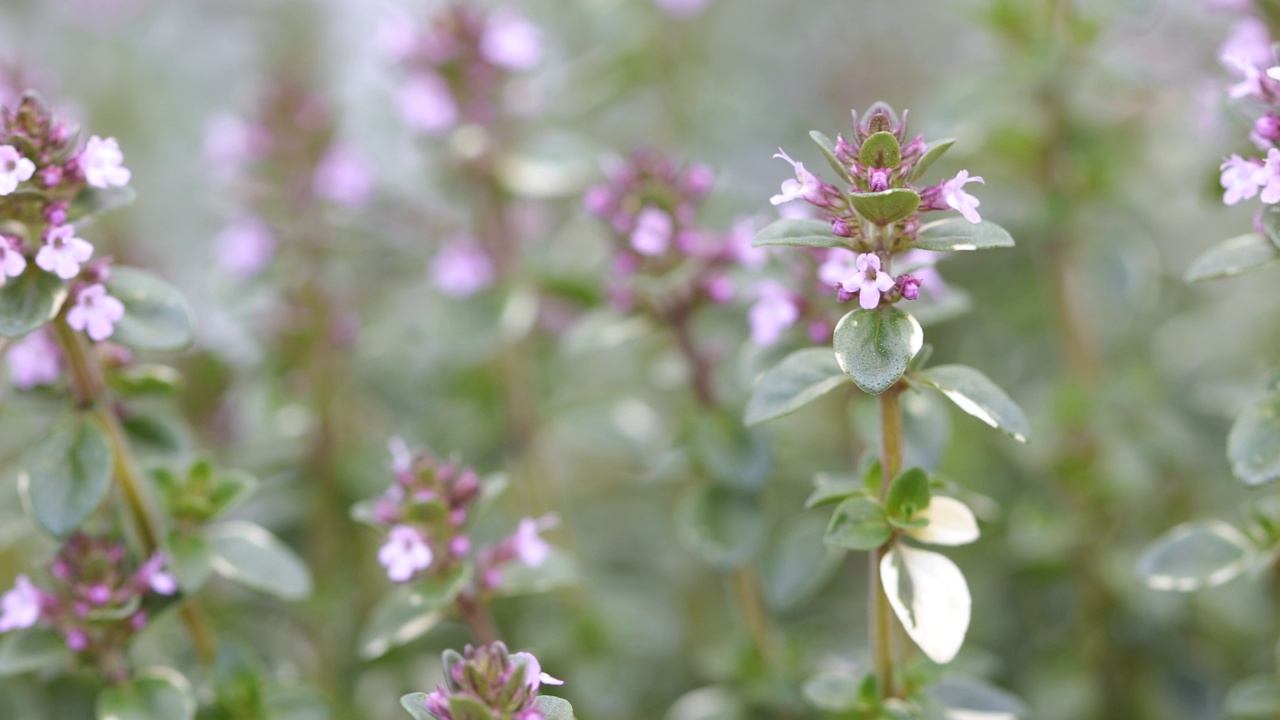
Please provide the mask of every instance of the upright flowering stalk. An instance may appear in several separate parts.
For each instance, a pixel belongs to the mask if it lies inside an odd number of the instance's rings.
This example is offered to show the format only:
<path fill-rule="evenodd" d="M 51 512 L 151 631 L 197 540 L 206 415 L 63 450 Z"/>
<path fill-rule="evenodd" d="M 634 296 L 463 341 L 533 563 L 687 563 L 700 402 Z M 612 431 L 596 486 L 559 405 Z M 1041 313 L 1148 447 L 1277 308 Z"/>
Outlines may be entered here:
<path fill-rule="evenodd" d="M 877 103 L 860 120 L 855 112 L 853 132 L 832 142 L 820 133 L 811 134 L 839 182 L 833 185 L 783 151 L 777 154 L 794 172 L 772 199 L 774 205 L 803 201 L 814 208 L 819 219 L 782 219 L 758 233 L 754 245 L 810 247 L 827 254 L 816 272 L 834 302 L 858 302 L 833 328 L 833 353 L 818 349 L 799 350 L 760 378 L 749 406 L 749 420 L 758 422 L 785 415 L 850 380 L 878 400 L 881 444 L 868 454 L 866 482 L 820 484 L 807 506 L 836 505 L 825 539 L 828 546 L 868 552 L 869 634 L 873 641 L 874 669 L 871 691 L 847 709 L 887 712 L 920 702 L 920 684 L 902 677 L 901 660 L 893 656 L 891 611 L 911 639 L 935 663 L 949 663 L 960 649 L 970 620 L 970 595 L 962 572 L 943 555 L 916 547 L 916 543 L 955 545 L 976 541 L 979 531 L 973 513 L 955 495 L 962 492 L 920 467 L 904 467 L 902 396 L 931 386 L 968 413 L 1024 442 L 1029 431 L 1025 416 L 1006 394 L 979 371 L 958 364 L 925 368 L 928 355 L 920 323 L 905 309 L 935 277 L 921 270 L 919 253 L 1012 247 L 1013 241 L 1005 230 L 979 217 L 979 202 L 965 187 L 983 179 L 964 172 L 932 185 L 923 181 L 927 171 L 954 141 L 929 143 L 908 135 L 906 122 L 886 106 Z M 960 215 L 928 221 L 929 214 L 955 211 Z"/>
<path fill-rule="evenodd" d="M 545 685 L 562 685 L 561 681 L 543 672 L 537 657 L 527 652 L 510 653 L 502 641 L 478 646 L 467 645 L 462 655 L 450 649 L 443 654 L 444 681 L 434 692 L 408 694 L 401 699 L 402 706 L 417 720 L 459 720 L 484 717 L 496 720 L 569 720 L 574 716 L 570 704 L 557 697 L 540 695 L 540 688 Z"/>

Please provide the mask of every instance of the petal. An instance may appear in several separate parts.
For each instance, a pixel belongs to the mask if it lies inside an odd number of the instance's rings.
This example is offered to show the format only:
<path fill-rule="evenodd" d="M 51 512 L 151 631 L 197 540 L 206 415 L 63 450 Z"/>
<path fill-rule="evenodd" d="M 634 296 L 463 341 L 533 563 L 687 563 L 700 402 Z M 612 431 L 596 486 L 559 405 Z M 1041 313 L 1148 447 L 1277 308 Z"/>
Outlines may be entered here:
<path fill-rule="evenodd" d="M 890 604 L 910 637 L 930 659 L 939 664 L 951 662 L 962 645 L 971 617 L 971 597 L 963 574 L 951 560 L 937 553 L 896 545 L 883 558 L 880 565 L 882 583 Z"/>
<path fill-rule="evenodd" d="M 874 283 L 864 283 L 859 292 L 859 301 L 860 305 L 863 309 L 870 310 L 874 309 L 879 305 L 881 293 Z"/>
<path fill-rule="evenodd" d="M 916 539 L 929 544 L 952 546 L 971 543 L 979 538 L 980 533 L 975 517 L 970 509 L 962 502 L 952 497 L 934 496 L 927 507 L 916 514 L 915 518 L 927 519 L 929 524 L 924 527 L 908 530 L 907 534 Z"/>
<path fill-rule="evenodd" d="M 878 272 L 876 276 L 875 285 L 876 289 L 882 292 L 886 292 L 894 287 L 895 283 L 893 279 L 889 274 L 882 272 Z"/>

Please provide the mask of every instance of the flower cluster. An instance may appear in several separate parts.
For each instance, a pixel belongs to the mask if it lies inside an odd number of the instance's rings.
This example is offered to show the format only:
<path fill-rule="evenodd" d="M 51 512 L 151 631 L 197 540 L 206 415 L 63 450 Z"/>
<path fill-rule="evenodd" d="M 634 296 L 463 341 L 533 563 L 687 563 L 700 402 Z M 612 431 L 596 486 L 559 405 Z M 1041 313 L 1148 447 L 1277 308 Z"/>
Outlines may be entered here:
<path fill-rule="evenodd" d="M 109 258 L 88 265 L 95 252 L 92 244 L 77 236 L 73 222 L 77 204 L 91 203 L 92 192 L 127 186 L 131 177 L 116 139 L 92 136 L 82 146 L 73 127 L 55 117 L 34 93 L 26 93 L 15 108 L 6 107 L 0 115 L 0 216 L 15 221 L 0 232 L 0 283 L 26 273 L 30 261 L 42 271 L 73 282 L 67 321 L 74 329 L 85 332 L 96 342 L 111 336 L 125 309 L 121 302 L 108 294 L 103 282 L 109 277 Z"/>
<path fill-rule="evenodd" d="M 1220 57 L 1224 65 L 1241 79 L 1227 93 L 1233 99 L 1255 101 L 1262 109 L 1249 134 L 1250 140 L 1265 156 L 1245 158 L 1233 153 L 1220 165 L 1220 182 L 1224 190 L 1223 202 L 1229 206 L 1257 196 L 1264 205 L 1280 204 L 1280 66 L 1272 54 L 1269 35 L 1265 23 L 1255 18 L 1242 18 L 1230 39 L 1222 46 Z"/>
<path fill-rule="evenodd" d="M 77 533 L 66 541 L 51 564 L 52 590 L 41 589 L 25 575 L 18 576 L 15 586 L 0 598 L 0 633 L 41 625 L 54 630 L 63 636 L 69 650 L 110 664 L 134 634 L 146 625 L 149 616 L 142 603 L 148 594 L 174 595 L 178 588 L 175 579 L 164 570 L 166 560 L 162 554 L 153 555 L 134 570 L 129 570 L 129 557 L 124 544 Z"/>
<path fill-rule="evenodd" d="M 467 531 L 471 514 L 482 493 L 482 482 L 476 472 L 453 461 L 443 461 L 424 451 L 411 452 L 401 439 L 390 441 L 394 482 L 372 505 L 372 519 L 386 531 L 386 540 L 378 552 L 378 560 L 386 569 L 389 578 L 396 582 L 407 582 L 425 572 L 440 573 L 475 555 L 483 591 L 491 590 L 500 583 L 503 566 L 515 561 L 534 567 L 541 565 L 550 554 L 550 547 L 541 537 L 540 533 L 556 525 L 554 517 L 524 519 L 514 534 L 494 545 L 475 549 Z"/>
<path fill-rule="evenodd" d="M 455 3 L 437 14 L 428 24 L 420 27 L 408 18 L 388 18 L 379 34 L 383 51 L 405 70 L 405 79 L 396 96 L 399 114 L 405 124 L 415 131 L 432 135 L 441 134 L 463 124 L 491 125 L 500 115 L 503 85 L 511 73 L 532 70 L 542 59 L 542 36 L 538 28 L 513 9 L 504 7 L 488 10 L 469 4 Z"/>
<path fill-rule="evenodd" d="M 950 142 L 927 145 L 921 135 L 908 141 L 905 114 L 901 120 L 884 104 L 873 106 L 862 121 L 853 113 L 854 133 L 848 140 L 842 134 L 830 147 L 823 143 L 829 161 L 846 184 L 844 189 L 826 182 L 781 150 L 776 156 L 791 164 L 796 176 L 783 181 L 780 192 L 770 199 L 774 206 L 801 200 L 817 209 L 837 237 L 846 239 L 848 248 L 829 249 L 818 270 L 819 280 L 843 302 L 857 298 L 864 310 L 918 296 L 924 278 L 919 275 L 890 273 L 889 262 L 894 255 L 909 250 L 918 240 L 923 211 L 956 210 L 970 223 L 980 223 L 979 200 L 963 190 L 967 184 L 984 181 L 962 170 L 953 178 L 934 185 L 921 185 L 919 179 Z"/>
<path fill-rule="evenodd" d="M 502 641 L 478 647 L 467 646 L 462 655 L 452 651 L 445 652 L 445 682 L 434 691 L 421 697 L 423 706 L 431 715 L 441 720 L 465 720 L 477 717 L 477 713 L 485 713 L 494 720 L 541 720 L 545 717 L 536 702 L 541 684 L 559 685 L 564 683 L 543 672 L 536 657 L 526 652 L 510 653 Z"/>

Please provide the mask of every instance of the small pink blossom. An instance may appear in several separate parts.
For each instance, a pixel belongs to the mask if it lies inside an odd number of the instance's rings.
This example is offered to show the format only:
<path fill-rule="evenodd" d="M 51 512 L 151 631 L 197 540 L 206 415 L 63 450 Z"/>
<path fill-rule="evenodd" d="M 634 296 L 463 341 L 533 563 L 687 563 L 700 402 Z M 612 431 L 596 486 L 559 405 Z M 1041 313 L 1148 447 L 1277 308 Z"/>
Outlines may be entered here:
<path fill-rule="evenodd" d="M 98 188 L 127 185 L 132 177 L 130 171 L 123 166 L 123 155 L 116 140 L 112 138 L 103 139 L 95 135 L 89 139 L 79 158 L 79 164 L 89 185 Z"/>
<path fill-rule="evenodd" d="M 413 455 L 404 439 L 398 436 L 389 439 L 387 446 L 392 459 L 391 466 L 392 471 L 398 475 L 410 472 L 413 462 Z M 392 489 L 403 492 L 401 487 L 397 485 L 392 485 Z"/>
<path fill-rule="evenodd" d="M 1222 55 L 1220 59 L 1223 64 L 1229 70 L 1233 71 L 1241 77 L 1241 81 L 1229 88 L 1228 94 L 1233 100 L 1245 97 L 1260 97 L 1264 94 L 1262 80 L 1263 74 L 1259 67 L 1247 59 L 1232 55 Z"/>
<path fill-rule="evenodd" d="M 94 284 L 83 288 L 77 294 L 75 304 L 67 314 L 66 321 L 73 329 L 86 332 L 93 341 L 104 341 L 113 334 L 114 326 L 125 314 L 125 307 L 120 300 L 107 294 L 106 288 L 101 284 Z"/>
<path fill-rule="evenodd" d="M 459 117 L 458 106 L 446 81 L 435 72 L 424 71 L 415 74 L 408 79 L 397 95 L 397 105 L 401 119 L 410 129 L 427 134 L 437 134 L 447 131 L 457 124 Z"/>
<path fill-rule="evenodd" d="M 1262 167 L 1258 168 L 1255 173 L 1254 180 L 1261 188 L 1260 199 L 1264 204 L 1274 204 L 1280 201 L 1280 150 L 1272 148 L 1268 153 Z"/>
<path fill-rule="evenodd" d="M 670 215 L 659 209 L 652 207 L 646 207 L 637 214 L 635 226 L 630 235 L 630 243 L 635 250 L 643 255 L 654 256 L 664 254 L 669 249 L 674 227 L 674 223 Z"/>
<path fill-rule="evenodd" d="M 214 251 L 217 264 L 225 272 L 234 277 L 242 279 L 256 275 L 272 260 L 276 252 L 276 242 L 274 234 L 268 225 L 259 218 L 248 216 L 234 221 L 223 229 L 214 239 Z"/>
<path fill-rule="evenodd" d="M 35 164 L 29 159 L 25 157 L 14 147 L 10 145 L 2 145 L 0 149 L 0 196 L 6 196 L 14 192 L 20 183 L 31 179 L 35 172 Z"/>
<path fill-rule="evenodd" d="M 541 684 L 556 685 L 563 685 L 564 681 L 553 677 L 542 671 L 539 660 L 529 652 L 518 652 L 511 656 L 512 660 L 518 662 L 523 660 L 525 668 L 525 684 L 530 692 L 536 692 Z"/>
<path fill-rule="evenodd" d="M 879 304 L 881 295 L 894 287 L 895 283 L 890 275 L 882 271 L 880 257 L 872 253 L 864 253 L 851 258 L 845 252 L 833 251 L 819 269 L 819 277 L 825 284 L 837 286 L 845 293 L 858 295 L 861 307 L 865 309 L 875 309 Z"/>
<path fill-rule="evenodd" d="M 1243 159 L 1238 155 L 1232 155 L 1219 166 L 1222 172 L 1220 181 L 1225 190 L 1223 201 L 1227 205 L 1234 205 L 1244 199 L 1252 198 L 1257 194 L 1262 181 L 1259 177 L 1259 172 L 1263 167 L 1250 160 Z"/>
<path fill-rule="evenodd" d="M 170 574 L 164 571 L 167 561 L 164 554 L 157 552 L 150 557 L 139 569 L 136 576 L 137 582 L 160 595 L 174 595 L 178 590 L 177 580 Z"/>
<path fill-rule="evenodd" d="M 668 15 L 677 18 L 688 18 L 698 14 L 707 6 L 709 5 L 711 0 L 654 0 L 655 4 Z"/>
<path fill-rule="evenodd" d="M 541 533 L 554 527 L 558 524 L 558 518 L 552 514 L 538 519 L 526 517 L 520 521 L 516 532 L 512 539 L 513 550 L 522 563 L 530 567 L 539 567 L 547 560 L 551 553 L 552 547 L 541 537 Z"/>
<path fill-rule="evenodd" d="M 815 203 L 822 202 L 822 190 L 820 180 L 805 169 L 803 163 L 792 160 L 785 152 L 780 149 L 773 157 L 783 159 L 792 165 L 796 174 L 796 178 L 785 180 L 781 186 L 781 192 L 771 198 L 771 204 L 778 205 L 798 199 L 802 199 Z"/>
<path fill-rule="evenodd" d="M 374 187 L 374 181 L 366 162 L 362 156 L 344 145 L 336 144 L 329 149 L 318 164 L 313 177 L 313 189 L 317 196 L 349 208 L 358 208 L 366 204 L 371 197 Z"/>
<path fill-rule="evenodd" d="M 496 272 L 494 264 L 482 247 L 470 237 L 458 237 L 445 244 L 438 253 L 432 262 L 430 271 L 432 282 L 442 293 L 450 297 L 459 298 L 470 296 L 491 286 L 495 280 Z"/>
<path fill-rule="evenodd" d="M 1240 18 L 1235 24 L 1229 36 L 1219 49 L 1219 57 L 1232 56 L 1257 67 L 1267 66 L 1273 62 L 1271 47 L 1270 33 L 1265 23 L 1256 17 L 1248 16 Z"/>
<path fill-rule="evenodd" d="M 4 284 L 6 277 L 16 277 L 22 274 L 27 266 L 27 261 L 21 250 L 17 240 L 0 235 L 0 285 Z"/>
<path fill-rule="evenodd" d="M 269 142 L 268 132 L 263 128 L 230 113 L 223 113 L 210 118 L 205 124 L 202 153 L 203 161 L 208 164 L 214 175 L 223 178 L 228 178 L 235 175 L 245 163 L 258 157 L 264 153 Z"/>
<path fill-rule="evenodd" d="M 92 257 L 94 248 L 92 244 L 74 235 L 74 227 L 70 225 L 59 225 L 46 230 L 44 243 L 37 253 L 35 260 L 38 267 L 63 279 L 75 278 L 80 272 L 80 265 Z"/>
<path fill-rule="evenodd" d="M 793 295 L 781 284 L 773 280 L 766 279 L 759 282 L 753 289 L 757 299 L 748 312 L 748 321 L 750 326 L 752 342 L 761 346 L 772 345 L 780 339 L 784 331 L 795 323 L 799 317 L 799 308 Z"/>
<path fill-rule="evenodd" d="M 980 205 L 980 201 L 975 197 L 965 192 L 962 187 L 970 182 L 984 183 L 983 177 L 970 177 L 967 170 L 961 170 L 954 178 L 943 183 L 942 188 L 943 197 L 947 205 L 961 213 L 964 218 L 972 223 L 979 223 L 981 219 L 976 209 Z"/>
<path fill-rule="evenodd" d="M 433 554 L 420 531 L 412 527 L 401 525 L 390 528 L 387 542 L 378 551 L 378 561 L 387 569 L 388 577 L 394 582 L 407 582 L 417 572 L 429 568 L 433 559 Z"/>
<path fill-rule="evenodd" d="M 400 11 L 395 11 L 379 19 L 374 37 L 374 43 L 380 54 L 390 60 L 398 62 L 408 58 L 412 53 L 417 34 L 417 29 L 411 17 Z"/>
<path fill-rule="evenodd" d="M 5 356 L 9 366 L 11 379 L 14 386 L 20 389 L 29 389 L 38 385 L 52 384 L 58 381 L 61 371 L 61 354 L 56 344 L 43 329 L 33 332 L 10 347 Z"/>
<path fill-rule="evenodd" d="M 40 617 L 42 595 L 25 574 L 16 577 L 15 587 L 0 597 L 0 633 L 27 628 L 36 624 Z"/>
<path fill-rule="evenodd" d="M 749 217 L 741 217 L 734 221 L 729 237 L 729 247 L 731 255 L 738 263 L 747 268 L 757 270 L 763 267 L 768 261 L 768 248 L 752 246 L 756 230 L 755 218 Z"/>
<path fill-rule="evenodd" d="M 540 62 L 542 55 L 542 38 L 540 29 L 518 13 L 508 8 L 500 8 L 493 11 L 487 19 L 484 31 L 480 41 L 480 51 L 487 60 L 495 65 L 516 71 L 528 71 Z"/>

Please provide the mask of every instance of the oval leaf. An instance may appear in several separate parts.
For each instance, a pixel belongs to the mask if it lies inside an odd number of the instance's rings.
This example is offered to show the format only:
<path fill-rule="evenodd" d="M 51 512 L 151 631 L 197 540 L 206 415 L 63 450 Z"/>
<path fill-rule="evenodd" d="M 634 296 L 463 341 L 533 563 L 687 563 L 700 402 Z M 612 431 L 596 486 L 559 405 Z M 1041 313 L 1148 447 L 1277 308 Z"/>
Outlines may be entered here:
<path fill-rule="evenodd" d="M 1196 282 L 1233 276 L 1253 271 L 1280 259 L 1280 249 L 1268 239 L 1257 233 L 1251 233 L 1226 240 L 1214 246 L 1195 259 L 1186 272 L 1184 278 L 1188 282 Z"/>
<path fill-rule="evenodd" d="M 1234 578 L 1243 571 L 1252 555 L 1249 542 L 1236 528 L 1221 521 L 1210 520 L 1192 522 L 1174 528 L 1144 551 L 1138 562 L 1138 574 L 1150 588 L 1160 590 L 1186 592 L 1220 585 Z"/>
<path fill-rule="evenodd" d="M 1245 410 L 1237 419 L 1229 433 L 1227 452 L 1233 473 L 1248 486 L 1260 486 L 1280 479 L 1280 392 L 1268 396 L 1261 402 Z"/>
<path fill-rule="evenodd" d="M 923 344 L 923 331 L 918 322 L 908 313 L 894 306 L 871 310 L 856 310 L 843 317 L 836 327 L 833 336 L 833 344 L 837 361 L 842 370 L 864 391 L 871 394 L 880 394 L 896 383 Z"/>
<path fill-rule="evenodd" d="M 850 379 L 843 371 L 831 352 L 825 348 L 808 348 L 792 353 L 762 375 L 754 388 L 746 410 L 745 421 L 746 425 L 754 425 L 793 413 L 814 400 L 847 383 Z"/>
<path fill-rule="evenodd" d="M 53 319 L 60 309 L 67 294 L 66 283 L 53 274 L 44 272 L 31 261 L 22 275 L 8 279 L 0 288 L 0 336 L 8 338 L 19 338 L 41 327 Z"/>
<path fill-rule="evenodd" d="M 74 222 L 88 216 L 100 214 L 121 207 L 127 206 L 136 200 L 136 192 L 129 186 L 119 187 L 98 188 L 88 187 L 80 191 L 67 209 L 67 222 Z"/>
<path fill-rule="evenodd" d="M 967 251 L 1014 247 L 1014 240 L 1008 232 L 1000 226 L 987 221 L 972 223 L 963 218 L 949 218 L 928 223 L 920 228 L 915 248 L 936 251 Z"/>
<path fill-rule="evenodd" d="M 1029 711 L 1025 704 L 1017 697 L 1003 690 L 975 678 L 948 676 L 929 686 L 926 693 L 947 708 L 947 717 L 956 719 L 971 718 L 975 720 L 1014 720 L 1028 715 Z"/>
<path fill-rule="evenodd" d="M 30 628 L 5 634 L 0 640 L 0 678 L 35 671 L 46 671 L 70 666 L 75 659 L 62 636 L 55 632 L 41 628 Z"/>
<path fill-rule="evenodd" d="M 877 501 L 865 496 L 855 496 L 842 502 L 834 512 L 823 540 L 828 546 L 850 550 L 865 551 L 877 548 L 889 541 L 893 534 L 884 509 Z"/>
<path fill-rule="evenodd" d="M 758 232 L 753 239 L 753 247 L 770 246 L 799 246 L 825 248 L 850 248 L 849 240 L 832 234 L 830 223 L 821 220 L 805 219 L 780 219 L 770 224 Z"/>
<path fill-rule="evenodd" d="M 190 345 L 193 339 L 192 315 L 186 300 L 176 288 L 152 274 L 134 268 L 114 266 L 106 283 L 109 293 L 125 305 L 125 315 L 115 326 L 110 340 L 137 350 L 174 351 L 183 349 Z"/>
<path fill-rule="evenodd" d="M 226 578 L 254 589 L 288 600 L 297 600 L 307 597 L 312 592 L 312 580 L 306 565 L 291 549 L 267 530 L 253 523 L 236 521 L 209 526 L 204 532 L 213 552 L 211 563 L 213 570 Z"/>
<path fill-rule="evenodd" d="M 1237 683 L 1228 691 L 1224 704 L 1224 710 L 1227 716 L 1234 719 L 1245 719 L 1270 720 L 1280 715 L 1280 682 L 1274 675 L 1261 675 L 1248 678 Z"/>
<path fill-rule="evenodd" d="M 566 700 L 553 696 L 541 695 L 534 700 L 534 705 L 541 713 L 544 720 L 574 720 L 574 713 L 571 704 Z"/>
<path fill-rule="evenodd" d="M 417 692 L 402 696 L 401 701 L 402 707 L 416 720 L 437 720 L 436 716 L 427 711 L 425 703 L 427 697 L 427 693 Z"/>
<path fill-rule="evenodd" d="M 881 192 L 854 193 L 849 196 L 849 201 L 859 215 L 877 225 L 884 226 L 907 217 L 916 211 L 920 203 L 920 197 L 915 191 L 905 188 L 892 188 Z"/>
<path fill-rule="evenodd" d="M 845 713 L 856 708 L 861 702 L 860 690 L 861 680 L 846 673 L 834 672 L 825 672 L 808 679 L 802 689 L 802 693 L 807 701 L 819 710 L 832 713 Z"/>
<path fill-rule="evenodd" d="M 687 549 L 711 565 L 726 569 L 739 567 L 754 557 L 762 545 L 768 528 L 757 496 L 720 485 L 707 485 L 696 489 L 684 498 L 677 515 L 680 539 Z"/>
<path fill-rule="evenodd" d="M 410 584 L 399 586 L 381 600 L 372 612 L 361 634 L 359 651 L 362 658 L 369 660 L 382 656 L 390 650 L 419 638 L 437 625 L 451 608 L 458 595 L 471 578 L 470 566 L 460 566 L 446 574 Z"/>
<path fill-rule="evenodd" d="M 97 699 L 97 720 L 193 720 L 197 707 L 189 680 L 176 671 L 166 668 L 155 668 L 139 674 L 129 682 L 107 688 L 100 693 Z"/>
<path fill-rule="evenodd" d="M 942 365 L 930 368 L 912 377 L 937 389 L 965 412 L 981 420 L 993 428 L 1001 429 L 1019 442 L 1027 442 L 1030 432 L 1030 424 L 1020 407 L 998 386 L 980 371 L 963 365 Z"/>
<path fill-rule="evenodd" d="M 832 169 L 838 174 L 848 183 L 852 184 L 854 181 L 849 169 L 838 158 L 835 153 L 835 145 L 826 135 L 818 131 L 810 131 L 810 137 L 819 147 Z"/>
<path fill-rule="evenodd" d="M 930 659 L 939 664 L 946 664 L 954 658 L 962 645 L 970 621 L 971 597 L 963 574 L 951 560 L 937 553 L 910 548 L 897 544 L 882 558 L 880 567 L 882 584 L 891 605 L 910 637 Z"/>
<path fill-rule="evenodd" d="M 779 540 L 770 544 L 767 557 L 762 567 L 763 587 L 766 601 L 773 610 L 787 610 L 797 607 L 817 595 L 833 576 L 844 553 L 825 547 L 822 541 L 825 533 L 825 524 L 818 518 L 803 516 L 794 521 Z"/>
<path fill-rule="evenodd" d="M 901 161 L 901 147 L 896 137 L 892 132 L 880 131 L 872 134 L 864 140 L 859 152 L 859 161 L 861 165 L 874 168 L 895 168 Z"/>
<path fill-rule="evenodd" d="M 212 549 L 207 539 L 199 533 L 183 534 L 176 531 L 171 533 L 166 544 L 166 552 L 168 559 L 168 567 L 184 593 L 191 594 L 200 589 L 207 580 L 212 570 Z"/>
<path fill-rule="evenodd" d="M 933 164 L 946 153 L 955 142 L 954 138 L 945 138 L 931 143 L 921 157 L 916 163 L 909 177 L 909 181 L 913 182 L 924 175 Z"/>
<path fill-rule="evenodd" d="M 24 474 L 22 480 L 36 518 L 51 534 L 64 537 L 83 524 L 109 493 L 113 458 L 113 451 L 105 433 L 99 424 L 89 416 L 78 415 L 56 425 L 23 453 Z"/>
<path fill-rule="evenodd" d="M 975 541 L 981 536 L 974 513 L 964 503 L 954 498 L 943 496 L 933 496 L 924 510 L 915 515 L 913 519 L 927 521 L 925 526 L 908 530 L 907 534 L 919 541 L 930 544 L 952 546 L 967 544 Z"/>

